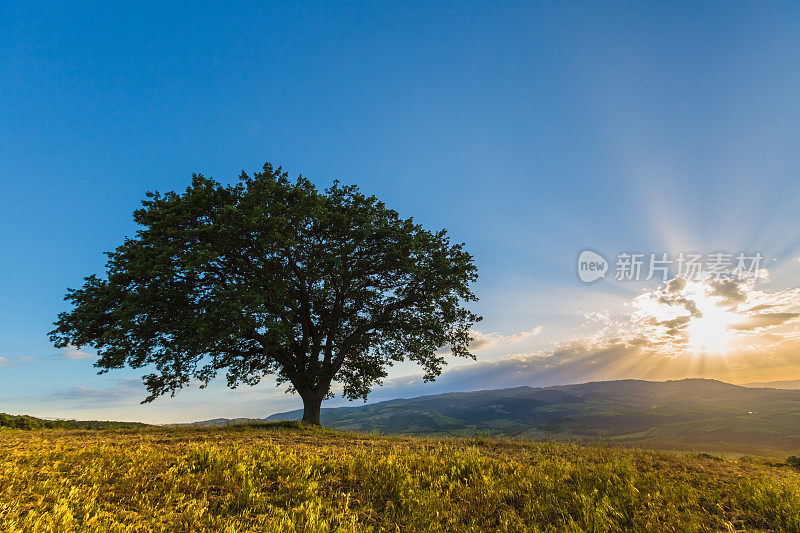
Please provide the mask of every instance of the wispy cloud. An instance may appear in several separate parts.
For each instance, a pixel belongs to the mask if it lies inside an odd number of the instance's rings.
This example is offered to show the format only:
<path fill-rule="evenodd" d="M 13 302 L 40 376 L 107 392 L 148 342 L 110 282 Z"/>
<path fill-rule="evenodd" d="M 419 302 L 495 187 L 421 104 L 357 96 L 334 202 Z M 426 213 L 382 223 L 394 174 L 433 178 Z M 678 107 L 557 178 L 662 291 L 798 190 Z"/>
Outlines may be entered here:
<path fill-rule="evenodd" d="M 36 357 L 27 355 L 23 356 L 12 356 L 4 357 L 0 356 L 0 367 L 6 367 L 26 365 L 41 364 L 45 363 L 53 358 L 77 361 L 82 361 L 96 358 L 97 354 L 81 350 L 73 346 L 70 346 L 53 353 Z"/>
<path fill-rule="evenodd" d="M 112 387 L 102 388 L 87 386 L 77 386 L 64 389 L 51 394 L 49 399 L 72 402 L 82 402 L 84 407 L 107 407 L 112 405 L 129 404 L 146 396 L 141 380 L 134 378 L 118 379 Z"/>
<path fill-rule="evenodd" d="M 29 356 L 14 356 L 12 357 L 0 357 L 0 367 L 9 367 L 25 365 L 32 364 L 36 361 L 36 358 Z"/>
<path fill-rule="evenodd" d="M 83 360 L 87 359 L 96 358 L 97 356 L 96 354 L 80 350 L 73 346 L 69 346 L 69 347 L 62 349 L 57 355 L 62 358 L 66 359 L 75 360 Z"/>
<path fill-rule="evenodd" d="M 527 341 L 540 334 L 543 330 L 543 326 L 539 325 L 529 330 L 509 335 L 504 335 L 492 332 L 486 333 L 476 330 L 470 331 L 473 341 L 470 345 L 471 351 L 476 351 L 519 343 Z"/>

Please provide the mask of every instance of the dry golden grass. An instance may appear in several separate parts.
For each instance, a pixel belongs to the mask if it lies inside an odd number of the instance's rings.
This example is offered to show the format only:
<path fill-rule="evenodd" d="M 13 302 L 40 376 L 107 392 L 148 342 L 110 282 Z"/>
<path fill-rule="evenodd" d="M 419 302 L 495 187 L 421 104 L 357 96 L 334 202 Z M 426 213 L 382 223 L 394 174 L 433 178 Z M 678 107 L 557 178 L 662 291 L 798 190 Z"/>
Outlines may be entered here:
<path fill-rule="evenodd" d="M 272 426 L 189 429 L 160 428 L 116 431 L 0 430 L 0 532 L 73 531 L 100 532 L 131 531 L 597 531 L 724 531 L 747 530 L 800 531 L 800 470 L 753 457 L 728 460 L 705 456 L 556 443 L 528 443 L 490 439 L 429 439 L 364 436 L 313 428 Z"/>

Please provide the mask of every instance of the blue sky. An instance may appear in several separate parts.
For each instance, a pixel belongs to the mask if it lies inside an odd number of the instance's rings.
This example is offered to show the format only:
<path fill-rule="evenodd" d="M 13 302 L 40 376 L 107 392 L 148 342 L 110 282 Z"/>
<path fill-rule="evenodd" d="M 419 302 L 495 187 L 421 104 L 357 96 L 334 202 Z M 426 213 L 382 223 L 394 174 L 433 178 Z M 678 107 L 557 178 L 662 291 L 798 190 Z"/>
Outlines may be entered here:
<path fill-rule="evenodd" d="M 768 302 L 786 316 L 796 311 L 800 248 L 798 213 L 800 159 L 800 10 L 795 4 L 734 2 L 680 3 L 404 3 L 146 4 L 38 4 L 0 5 L 0 295 L 0 411 L 57 417 L 120 418 L 162 422 L 229 416 L 261 416 L 301 405 L 267 383 L 252 390 L 228 391 L 220 384 L 139 407 L 144 394 L 134 371 L 95 376 L 90 353 L 55 350 L 46 339 L 67 287 L 79 286 L 84 275 L 103 272 L 104 254 L 136 231 L 130 216 L 147 190 L 183 189 L 195 171 L 229 182 L 269 160 L 324 187 L 335 177 L 382 197 L 392 208 L 433 228 L 445 227 L 474 253 L 480 273 L 476 310 L 481 314 L 479 364 L 453 370 L 438 383 L 420 387 L 413 367 L 400 365 L 376 398 L 529 383 L 543 385 L 599 378 L 711 376 L 737 381 L 800 378 L 794 317 L 758 330 L 725 356 L 694 355 L 675 366 L 675 349 L 642 353 L 628 336 L 641 333 L 650 299 L 660 299 L 658 283 L 601 282 L 587 287 L 576 280 L 576 256 L 588 247 L 610 258 L 619 252 L 758 251 L 767 258 L 768 280 L 747 286 L 745 303 Z M 714 289 L 702 284 L 691 293 L 707 299 Z M 726 331 L 752 331 L 733 327 L 736 317 L 724 317 Z M 782 344 L 758 345 L 779 336 Z"/>

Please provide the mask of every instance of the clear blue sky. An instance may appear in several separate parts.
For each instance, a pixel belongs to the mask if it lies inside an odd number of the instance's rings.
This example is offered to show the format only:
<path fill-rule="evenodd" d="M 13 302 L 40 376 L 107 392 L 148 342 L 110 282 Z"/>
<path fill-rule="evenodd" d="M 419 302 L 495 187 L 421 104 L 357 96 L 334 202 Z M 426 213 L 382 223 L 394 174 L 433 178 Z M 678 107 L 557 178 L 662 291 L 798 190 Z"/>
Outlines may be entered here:
<path fill-rule="evenodd" d="M 147 190 L 183 189 L 194 171 L 228 182 L 270 160 L 323 186 L 336 177 L 381 197 L 393 208 L 434 228 L 445 227 L 474 253 L 480 271 L 478 311 L 485 317 L 480 330 L 498 339 L 542 327 L 525 346 L 504 348 L 499 340 L 486 361 L 517 353 L 543 353 L 586 332 L 585 315 L 634 297 L 639 287 L 609 283 L 587 288 L 576 281 L 575 258 L 586 247 L 603 251 L 758 250 L 788 267 L 774 271 L 772 290 L 793 290 L 798 272 L 791 267 L 800 246 L 797 209 L 800 196 L 800 11 L 796 4 L 735 2 L 513 3 L 212 3 L 23 3 L 0 6 L 0 410 L 49 416 L 110 417 L 161 421 L 266 414 L 299 404 L 268 386 L 229 394 L 221 387 L 138 408 L 142 393 L 131 371 L 95 377 L 90 358 L 53 350 L 46 337 L 68 287 L 79 286 L 84 275 L 102 272 L 105 252 L 136 231 L 130 216 Z M 451 379 L 450 387 L 487 388 L 493 384 Z M 559 377 L 560 382 L 585 378 L 579 373 Z M 447 380 L 424 391 L 444 390 Z M 403 366 L 393 376 L 414 374 Z"/>

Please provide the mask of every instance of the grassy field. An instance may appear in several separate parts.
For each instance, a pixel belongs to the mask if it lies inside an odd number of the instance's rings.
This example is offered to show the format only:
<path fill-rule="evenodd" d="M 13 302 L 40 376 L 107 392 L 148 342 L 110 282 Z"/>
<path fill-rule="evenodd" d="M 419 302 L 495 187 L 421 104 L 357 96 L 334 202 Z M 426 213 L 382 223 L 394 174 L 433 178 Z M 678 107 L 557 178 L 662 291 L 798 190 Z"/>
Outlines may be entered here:
<path fill-rule="evenodd" d="M 800 531 L 800 471 L 776 460 L 743 457 L 733 460 L 710 456 L 555 443 L 539 443 L 479 438 L 435 439 L 366 436 L 305 427 L 264 426 L 260 427 L 122 429 L 98 431 L 53 429 L 0 431 L 0 531 L 82 531 L 103 532 L 126 531 L 553 531 Z"/>

